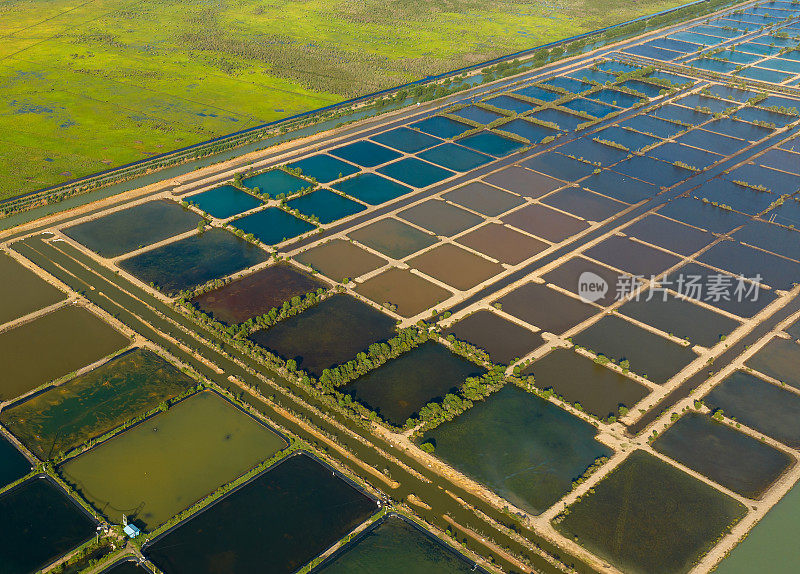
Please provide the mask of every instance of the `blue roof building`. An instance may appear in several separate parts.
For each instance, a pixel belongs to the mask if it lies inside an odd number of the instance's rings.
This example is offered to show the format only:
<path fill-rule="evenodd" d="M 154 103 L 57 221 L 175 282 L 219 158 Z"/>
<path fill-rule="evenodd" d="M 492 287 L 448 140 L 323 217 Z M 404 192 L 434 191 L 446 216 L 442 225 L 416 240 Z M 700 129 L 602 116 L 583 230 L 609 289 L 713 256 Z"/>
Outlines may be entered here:
<path fill-rule="evenodd" d="M 141 530 L 132 524 L 127 524 L 124 528 L 124 533 L 130 537 L 131 539 L 135 538 L 141 534 Z"/>

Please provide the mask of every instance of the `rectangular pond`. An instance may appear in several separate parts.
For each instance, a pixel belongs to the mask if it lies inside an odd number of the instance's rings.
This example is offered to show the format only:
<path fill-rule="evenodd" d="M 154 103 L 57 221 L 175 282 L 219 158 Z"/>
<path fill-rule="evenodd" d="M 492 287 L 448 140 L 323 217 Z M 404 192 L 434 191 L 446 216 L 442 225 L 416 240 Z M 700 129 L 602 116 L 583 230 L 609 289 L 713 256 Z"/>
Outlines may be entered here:
<path fill-rule="evenodd" d="M 242 184 L 251 189 L 257 189 L 262 193 L 267 194 L 271 197 L 275 197 L 279 195 L 284 195 L 288 196 L 306 188 L 310 187 L 313 183 L 289 173 L 281 168 L 265 171 L 259 174 L 243 178 Z"/>
<path fill-rule="evenodd" d="M 745 362 L 746 366 L 756 370 L 766 375 L 800 390 L 800 374 L 797 367 L 800 362 L 800 346 L 792 339 L 775 338 Z"/>
<path fill-rule="evenodd" d="M 255 246 L 222 229 L 212 228 L 202 233 L 140 254 L 120 262 L 119 266 L 145 283 L 151 283 L 165 294 L 174 295 L 182 291 L 232 274 L 267 260 L 267 253 Z"/>
<path fill-rule="evenodd" d="M 165 200 L 156 200 L 125 209 L 64 229 L 66 235 L 104 257 L 115 257 L 146 246 L 189 231 L 196 227 L 201 220 L 200 216 L 171 201 Z"/>
<path fill-rule="evenodd" d="M 266 313 L 275 308 L 280 308 L 284 302 L 289 302 L 296 297 L 302 297 L 321 288 L 327 288 L 327 284 L 302 271 L 291 265 L 285 264 L 275 264 L 215 290 L 206 292 L 192 300 L 197 307 L 218 320 L 228 324 L 238 324 Z"/>
<path fill-rule="evenodd" d="M 502 265 L 468 251 L 454 244 L 444 243 L 407 261 L 408 265 L 458 290 L 466 291 L 504 271 Z"/>
<path fill-rule="evenodd" d="M 256 332 L 250 337 L 252 341 L 274 352 L 284 358 L 297 360 L 298 367 L 319 377 L 324 370 L 351 360 L 360 352 L 368 348 L 372 343 L 386 341 L 395 334 L 393 319 L 348 295 L 340 294 L 331 297 L 298 315 L 289 318 L 268 329 Z"/>
<path fill-rule="evenodd" d="M 521 286 L 501 297 L 498 301 L 503 311 L 545 331 L 558 335 L 598 313 L 598 309 L 576 298 L 571 297 L 544 285 L 531 282 Z"/>
<path fill-rule="evenodd" d="M 0 489 L 11 483 L 21 478 L 31 471 L 32 465 L 28 459 L 19 452 L 15 446 L 0 433 Z"/>
<path fill-rule="evenodd" d="M 300 169 L 300 174 L 313 179 L 321 183 L 328 183 L 334 180 L 354 174 L 360 171 L 358 167 L 352 164 L 325 154 L 318 154 L 290 163 L 289 168 L 296 170 Z"/>
<path fill-rule="evenodd" d="M 370 278 L 358 285 L 355 289 L 358 293 L 379 305 L 390 308 L 403 317 L 411 317 L 434 307 L 451 297 L 452 292 L 425 279 L 407 269 L 400 269 L 396 267 L 392 267 Z"/>
<path fill-rule="evenodd" d="M 371 139 L 382 144 L 407 153 L 414 153 L 433 146 L 441 142 L 442 140 L 417 130 L 411 129 L 407 127 L 398 127 L 370 137 Z"/>
<path fill-rule="evenodd" d="M 405 195 L 411 192 L 411 188 L 373 173 L 362 173 L 334 184 L 335 189 L 352 197 L 371 205 L 378 205 Z"/>
<path fill-rule="evenodd" d="M 524 375 L 534 375 L 536 387 L 544 390 L 551 389 L 572 404 L 579 403 L 584 410 L 601 419 L 611 416 L 618 416 L 620 407 L 631 408 L 649 394 L 649 390 L 632 379 L 566 349 L 556 349 L 532 364 L 524 371 Z"/>
<path fill-rule="evenodd" d="M 51 459 L 111 430 L 132 418 L 157 407 L 160 403 L 184 392 L 196 384 L 194 380 L 158 355 L 146 349 L 134 349 L 87 373 L 4 410 L 0 414 L 0 421 L 6 426 L 35 454 L 44 460 Z"/>
<path fill-rule="evenodd" d="M 472 572 L 487 574 L 484 570 L 455 550 L 443 541 L 434 537 L 410 520 L 400 515 L 391 514 L 380 520 L 312 571 L 315 574 L 465 574 Z"/>
<path fill-rule="evenodd" d="M 439 401 L 448 393 L 455 394 L 467 378 L 482 375 L 486 370 L 453 353 L 446 347 L 432 341 L 428 341 L 420 346 L 386 363 L 377 369 L 340 388 L 341 392 L 348 394 L 394 426 L 399 427 L 404 425 L 408 419 L 417 415 L 421 407 L 433 401 Z"/>
<path fill-rule="evenodd" d="M 575 343 L 603 355 L 619 364 L 623 360 L 629 361 L 631 371 L 648 378 L 657 384 L 665 383 L 674 375 L 697 357 L 689 347 L 683 346 L 645 330 L 616 316 L 607 316 L 572 338 Z"/>
<path fill-rule="evenodd" d="M 261 200 L 231 185 L 224 185 L 186 198 L 186 201 L 196 206 L 213 217 L 220 219 L 225 219 L 256 208 L 262 205 Z"/>
<path fill-rule="evenodd" d="M 315 217 L 320 223 L 325 224 L 344 218 L 364 210 L 365 206 L 341 195 L 326 189 L 320 189 L 289 201 L 286 205 L 291 209 L 296 209 L 307 217 Z"/>
<path fill-rule="evenodd" d="M 295 572 L 356 527 L 377 510 L 376 503 L 325 465 L 308 455 L 298 454 L 285 459 L 276 466 L 215 502 L 201 513 L 189 519 L 144 547 L 144 554 L 166 574 L 216 574 L 222 569 L 229 574 L 250 574 L 264 568 L 265 561 L 274 572 Z"/>
<path fill-rule="evenodd" d="M 723 423 L 715 421 L 708 415 L 693 412 L 685 415 L 652 443 L 654 449 L 739 494 L 751 499 L 757 499 L 786 471 L 795 463 L 791 456 L 768 445 Z"/>
<path fill-rule="evenodd" d="M 40 570 L 58 558 L 87 541 L 95 535 L 96 522 L 77 503 L 70 498 L 48 477 L 38 476 L 30 479 L 0 495 L 0 546 L 0 568 L 3 574 L 29 574 Z"/>
<path fill-rule="evenodd" d="M 368 167 L 373 167 L 399 158 L 401 154 L 389 148 L 379 145 L 368 140 L 360 140 L 332 150 L 329 152 L 333 155 L 346 160 L 357 165 Z"/>
<path fill-rule="evenodd" d="M 379 168 L 378 172 L 384 175 L 414 188 L 424 188 L 456 175 L 451 171 L 430 163 L 422 161 L 414 157 L 407 157 Z"/>
<path fill-rule="evenodd" d="M 51 285 L 8 255 L 0 251 L 0 295 L 0 325 L 18 318 L 66 299 L 66 294 L 57 288 Z"/>
<path fill-rule="evenodd" d="M 0 362 L 3 366 L 3 376 L 0 382 L 0 401 L 7 401 L 94 362 L 127 346 L 130 340 L 85 308 L 69 305 L 16 328 L 0 333 Z"/>
<path fill-rule="evenodd" d="M 212 391 L 203 391 L 146 420 L 60 466 L 59 473 L 90 503 L 113 522 L 121 523 L 123 514 L 143 530 L 152 530 L 197 501 L 256 466 L 286 446 L 286 440 Z"/>
<path fill-rule="evenodd" d="M 246 233 L 252 234 L 260 241 L 268 245 L 274 245 L 308 232 L 314 229 L 314 225 L 287 212 L 277 207 L 271 207 L 233 221 L 232 225 Z"/>
<path fill-rule="evenodd" d="M 516 359 L 521 358 L 540 345 L 543 341 L 540 335 L 503 318 L 493 312 L 486 310 L 480 310 L 461 319 L 443 332 L 444 336 L 452 334 L 459 340 L 464 341 L 488 353 L 494 363 L 508 365 Z"/>
<path fill-rule="evenodd" d="M 318 245 L 296 255 L 295 259 L 299 262 L 338 282 L 346 278 L 355 278 L 375 270 L 387 263 L 384 259 L 365 250 L 346 240 L 336 239 Z"/>
<path fill-rule="evenodd" d="M 541 398 L 509 384 L 455 419 L 427 433 L 424 438 L 435 446 L 435 455 L 473 479 L 486 486 L 516 506 L 534 514 L 540 514 L 571 489 L 572 481 L 580 477 L 597 458 L 610 455 L 612 451 L 595 440 L 596 430 L 592 425 L 573 416 Z"/>
<path fill-rule="evenodd" d="M 721 492 L 651 455 L 637 450 L 576 503 L 569 507 L 569 513 L 562 519 L 553 522 L 557 530 L 624 571 L 642 574 L 688 572 L 697 560 L 712 548 L 720 536 L 728 532 L 747 512 L 746 507 Z"/>
<path fill-rule="evenodd" d="M 403 259 L 414 253 L 432 245 L 437 242 L 437 238 L 433 235 L 420 230 L 394 218 L 385 218 L 347 233 L 350 238 L 364 245 L 382 253 L 393 259 Z"/>

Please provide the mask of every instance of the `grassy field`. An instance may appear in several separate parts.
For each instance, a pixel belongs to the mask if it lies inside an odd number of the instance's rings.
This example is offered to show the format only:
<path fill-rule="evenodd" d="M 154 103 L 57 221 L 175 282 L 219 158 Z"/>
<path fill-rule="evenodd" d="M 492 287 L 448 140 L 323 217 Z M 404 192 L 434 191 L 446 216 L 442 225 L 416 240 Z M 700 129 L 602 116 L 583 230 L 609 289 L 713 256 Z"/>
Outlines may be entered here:
<path fill-rule="evenodd" d="M 360 95 L 681 4 L 674 0 L 642 0 L 632 3 L 603 0 L 481 0 L 355 0 L 351 1 L 187 0 L 5 0 L 0 9 L 0 200 L 218 136 Z"/>

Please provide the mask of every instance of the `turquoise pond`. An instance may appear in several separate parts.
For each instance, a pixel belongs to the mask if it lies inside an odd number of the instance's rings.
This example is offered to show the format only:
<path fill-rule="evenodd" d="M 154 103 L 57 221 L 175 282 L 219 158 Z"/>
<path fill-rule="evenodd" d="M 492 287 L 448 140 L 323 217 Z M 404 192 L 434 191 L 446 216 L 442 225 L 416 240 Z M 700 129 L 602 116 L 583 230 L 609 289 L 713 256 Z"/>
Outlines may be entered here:
<path fill-rule="evenodd" d="M 435 455 L 477 481 L 485 485 L 518 507 L 536 514 L 540 513 L 571 489 L 572 481 L 580 477 L 599 456 L 610 456 L 611 450 L 595 440 L 596 430 L 592 425 L 572 415 L 541 398 L 509 384 L 452 421 L 443 424 L 425 435 L 435 446 Z"/>
<path fill-rule="evenodd" d="M 332 186 L 337 190 L 371 205 L 377 205 L 395 199 L 412 191 L 409 187 L 403 185 L 383 177 L 374 173 L 363 173 L 350 178 L 346 179 Z"/>
<path fill-rule="evenodd" d="M 399 158 L 401 154 L 389 148 L 379 145 L 368 140 L 358 141 L 330 151 L 330 154 L 361 166 L 368 167 L 373 167 Z"/>
<path fill-rule="evenodd" d="M 151 283 L 167 294 L 175 294 L 188 288 L 203 284 L 210 280 L 221 278 L 267 260 L 266 252 L 222 229 L 213 228 L 202 233 L 140 254 L 120 262 L 120 267 L 138 278 L 145 283 Z"/>
<path fill-rule="evenodd" d="M 469 171 L 494 160 L 492 157 L 469 149 L 453 143 L 446 143 L 417 154 L 422 159 L 434 163 L 451 170 L 463 172 Z"/>
<path fill-rule="evenodd" d="M 282 194 L 290 195 L 313 184 L 299 177 L 293 175 L 281 169 L 273 169 L 268 171 L 243 179 L 242 184 L 251 189 L 258 188 L 260 192 L 268 194 L 272 197 Z"/>
<path fill-rule="evenodd" d="M 323 225 L 354 214 L 364 210 L 366 207 L 354 201 L 326 189 L 321 189 L 289 201 L 287 204 L 289 208 L 296 209 L 306 216 L 316 216 Z"/>
<path fill-rule="evenodd" d="M 263 244 L 273 245 L 315 229 L 314 225 L 276 207 L 271 207 L 232 222 L 234 226 L 246 233 L 253 233 Z"/>
<path fill-rule="evenodd" d="M 321 183 L 328 183 L 334 180 L 351 175 L 360 171 L 359 168 L 351 164 L 328 155 L 321 154 L 319 155 L 311 156 L 300 161 L 294 162 L 289 165 L 292 169 L 300 169 L 302 175 L 312 178 Z"/>
<path fill-rule="evenodd" d="M 452 171 L 437 166 L 420 160 L 416 158 L 409 157 L 387 165 L 377 169 L 380 173 L 416 188 L 422 188 L 437 183 L 454 175 Z"/>
<path fill-rule="evenodd" d="M 213 217 L 220 219 L 226 219 L 262 205 L 261 201 L 255 197 L 230 185 L 225 185 L 198 194 L 187 198 L 188 202 L 195 205 Z"/>
<path fill-rule="evenodd" d="M 407 153 L 414 153 L 441 143 L 442 140 L 426 133 L 405 127 L 399 127 L 376 135 L 371 137 L 372 140 L 382 144 Z"/>

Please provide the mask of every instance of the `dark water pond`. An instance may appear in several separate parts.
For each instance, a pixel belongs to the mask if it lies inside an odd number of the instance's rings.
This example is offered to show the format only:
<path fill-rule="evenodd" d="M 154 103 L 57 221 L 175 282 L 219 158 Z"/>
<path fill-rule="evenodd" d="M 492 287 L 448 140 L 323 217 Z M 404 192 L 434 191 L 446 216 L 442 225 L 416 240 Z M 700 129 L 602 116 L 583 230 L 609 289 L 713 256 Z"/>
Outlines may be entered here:
<path fill-rule="evenodd" d="M 626 572 L 646 574 L 663 574 L 689 571 L 696 560 L 710 549 L 721 535 L 725 533 L 746 514 L 747 510 L 742 504 L 653 456 L 642 451 L 636 451 L 595 487 L 592 492 L 570 507 L 570 513 L 555 525 L 556 529 Z"/>
<path fill-rule="evenodd" d="M 205 510 L 159 538 L 145 548 L 145 553 L 165 574 L 211 574 L 222 572 L 233 574 L 248 574 L 261 570 L 267 562 L 271 572 L 294 572 L 368 518 L 376 509 L 375 502 L 332 472 L 330 468 L 304 453 L 291 457 L 216 502 Z"/>
<path fill-rule="evenodd" d="M 236 324 L 244 322 L 251 318 L 261 315 L 291 299 L 326 286 L 326 284 L 306 273 L 286 264 L 276 264 L 212 291 L 207 292 L 192 300 L 200 309 L 225 323 Z"/>
<path fill-rule="evenodd" d="M 104 257 L 115 257 L 188 231 L 196 227 L 201 217 L 173 202 L 165 200 L 156 200 L 123 210 L 83 223 L 65 229 L 63 233 Z"/>
<path fill-rule="evenodd" d="M 273 245 L 300 235 L 314 229 L 314 225 L 291 214 L 277 207 L 271 207 L 233 221 L 232 224 L 246 233 L 251 233 L 262 242 L 268 245 Z"/>
<path fill-rule="evenodd" d="M 383 418 L 395 426 L 402 426 L 408 418 L 416 415 L 421 407 L 430 402 L 443 398 L 445 394 L 455 392 L 469 376 L 480 376 L 485 371 L 473 363 L 454 354 L 445 347 L 437 343 L 429 341 L 341 388 L 342 392 L 346 393 L 376 412 Z"/>
<path fill-rule="evenodd" d="M 746 361 L 746 365 L 766 375 L 800 390 L 800 373 L 797 368 L 800 363 L 800 346 L 793 340 L 775 338 L 750 358 Z"/>
<path fill-rule="evenodd" d="M 362 140 L 331 150 L 330 154 L 346 160 L 355 164 L 367 167 L 373 167 L 399 158 L 401 154 L 389 148 L 374 143 L 368 140 Z"/>
<path fill-rule="evenodd" d="M 221 278 L 267 260 L 267 253 L 247 242 L 222 229 L 212 228 L 202 233 L 140 254 L 120 262 L 119 266 L 145 283 L 151 283 L 167 294 L 173 294 L 217 278 Z"/>
<path fill-rule="evenodd" d="M 326 574 L 466 574 L 470 572 L 485 574 L 484 570 L 440 540 L 432 536 L 409 520 L 397 515 L 388 515 L 315 569 L 313 573 Z"/>
<path fill-rule="evenodd" d="M 359 168 L 351 164 L 325 154 L 318 154 L 293 163 L 288 167 L 301 170 L 302 175 L 312 178 L 322 183 L 328 183 L 331 181 L 357 173 Z"/>
<path fill-rule="evenodd" d="M 95 534 L 95 521 L 47 477 L 39 476 L 31 479 L 0 495 L 0 570 L 5 574 L 27 574 L 37 571 L 69 551 L 83 543 Z"/>
<path fill-rule="evenodd" d="M 258 188 L 261 193 L 266 193 L 273 197 L 281 194 L 290 195 L 311 185 L 309 181 L 288 173 L 282 169 L 272 169 L 251 177 L 247 177 L 242 180 L 243 185 L 251 189 Z"/>
<path fill-rule="evenodd" d="M 616 316 L 607 316 L 572 338 L 575 343 L 601 354 L 618 363 L 628 359 L 632 371 L 661 385 L 697 357 L 691 349 L 677 344 L 634 325 Z"/>
<path fill-rule="evenodd" d="M 599 418 L 610 416 L 618 416 L 620 406 L 631 408 L 643 398 L 649 394 L 649 390 L 635 381 L 629 378 L 566 349 L 557 349 L 538 360 L 525 370 L 524 374 L 534 376 L 536 387 L 543 389 L 553 388 L 554 392 L 563 397 L 570 403 L 580 403 L 583 409 Z"/>
<path fill-rule="evenodd" d="M 635 237 L 641 240 L 667 249 L 683 255 L 689 255 L 694 253 L 713 242 L 715 238 L 712 234 L 690 227 L 669 219 L 653 214 L 642 219 L 623 230 L 629 237 Z"/>
<path fill-rule="evenodd" d="M 463 172 L 469 171 L 494 160 L 493 158 L 485 154 L 477 152 L 454 143 L 445 143 L 443 144 L 419 153 L 418 157 L 451 170 Z"/>
<path fill-rule="evenodd" d="M 739 494 L 754 499 L 760 497 L 793 463 L 792 457 L 752 437 L 699 413 L 688 413 L 653 442 L 653 448 Z"/>
<path fill-rule="evenodd" d="M 255 197 L 245 192 L 230 185 L 225 185 L 186 198 L 187 201 L 195 205 L 205 212 L 214 217 L 220 219 L 226 219 L 250 210 L 262 205 L 261 201 Z"/>
<path fill-rule="evenodd" d="M 550 333 L 560 334 L 596 314 L 598 309 L 588 304 L 541 284 L 533 283 L 528 283 L 501 297 L 498 301 L 502 306 L 502 310 L 526 322 Z"/>
<path fill-rule="evenodd" d="M 395 321 L 391 318 L 352 297 L 342 294 L 331 297 L 300 314 L 289 318 L 268 329 L 256 332 L 250 338 L 256 343 L 287 359 L 296 359 L 300 369 L 308 371 L 318 377 L 323 370 L 351 360 L 372 343 L 387 340 L 393 336 Z"/>
<path fill-rule="evenodd" d="M 461 319 L 444 332 L 445 335 L 452 334 L 458 339 L 469 343 L 487 352 L 495 363 L 502 364 L 509 364 L 514 360 L 524 356 L 542 343 L 540 336 L 489 311 L 482 310 Z"/>
<path fill-rule="evenodd" d="M 520 508 L 536 514 L 541 512 L 570 490 L 572 481 L 576 479 L 600 456 L 607 456 L 612 452 L 594 439 L 596 430 L 592 425 L 573 416 L 541 398 L 509 384 L 502 389 L 452 421 L 444 424 L 425 435 L 425 439 L 434 442 L 436 455 L 467 475 L 488 487 Z"/>
<path fill-rule="evenodd" d="M 371 139 L 377 142 L 401 151 L 409 153 L 413 153 L 437 145 L 441 140 L 425 133 L 405 127 L 400 127 L 372 136 Z"/>
<path fill-rule="evenodd" d="M 354 214 L 367 208 L 359 203 L 326 189 L 321 189 L 287 202 L 288 208 L 295 209 L 307 216 L 315 216 L 323 225 Z"/>
<path fill-rule="evenodd" d="M 453 176 L 454 172 L 420 160 L 413 157 L 409 157 L 386 165 L 378 169 L 380 173 L 415 188 L 424 188 L 439 182 Z"/>
<path fill-rule="evenodd" d="M 335 189 L 357 199 L 373 205 L 377 205 L 397 198 L 411 192 L 411 188 L 398 183 L 373 173 L 363 173 L 347 179 L 335 184 Z"/>
<path fill-rule="evenodd" d="M 0 434 L 0 488 L 21 478 L 31 470 L 32 465 L 4 436 Z"/>

